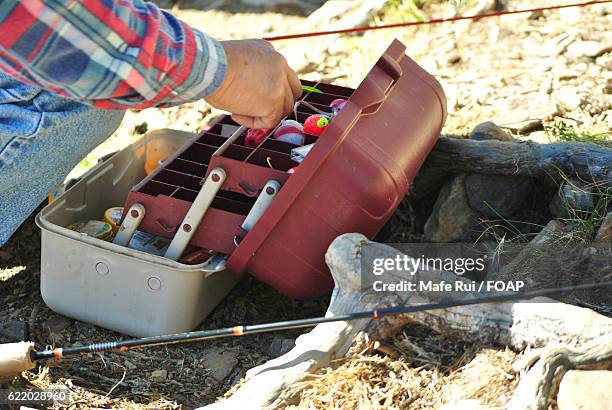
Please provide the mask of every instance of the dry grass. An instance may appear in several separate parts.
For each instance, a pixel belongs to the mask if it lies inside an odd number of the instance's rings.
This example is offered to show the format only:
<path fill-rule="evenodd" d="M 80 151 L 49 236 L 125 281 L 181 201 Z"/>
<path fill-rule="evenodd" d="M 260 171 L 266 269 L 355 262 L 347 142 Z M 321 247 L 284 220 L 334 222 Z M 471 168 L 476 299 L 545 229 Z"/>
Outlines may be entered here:
<path fill-rule="evenodd" d="M 382 344 L 369 341 L 362 344 L 357 343 L 345 358 L 334 361 L 330 366 L 313 375 L 302 384 L 304 388 L 299 397 L 299 404 L 287 408 L 294 410 L 303 409 L 431 409 L 462 400 L 476 400 L 486 405 L 497 406 L 504 404 L 509 399 L 518 379 L 512 374 L 511 365 L 516 356 L 511 350 L 497 350 L 451 340 L 420 327 L 414 327 L 391 341 Z M 387 353 L 381 355 L 381 349 Z"/>
<path fill-rule="evenodd" d="M 149 393 L 150 398 L 144 403 L 137 403 L 133 401 L 133 397 L 121 397 L 114 394 L 111 396 L 112 390 L 108 392 L 91 388 L 85 388 L 77 386 L 78 380 L 67 379 L 61 378 L 53 380 L 49 373 L 49 367 L 40 367 L 39 373 L 31 372 L 23 372 L 21 376 L 27 384 L 27 388 L 60 390 L 61 389 L 69 389 L 69 404 L 62 405 L 54 408 L 62 408 L 69 409 L 86 408 L 90 409 L 99 408 L 107 408 L 131 410 L 140 409 L 144 410 L 151 409 L 177 409 L 183 408 L 174 401 L 168 400 L 154 393 Z M 13 389 L 19 386 L 12 385 Z"/>

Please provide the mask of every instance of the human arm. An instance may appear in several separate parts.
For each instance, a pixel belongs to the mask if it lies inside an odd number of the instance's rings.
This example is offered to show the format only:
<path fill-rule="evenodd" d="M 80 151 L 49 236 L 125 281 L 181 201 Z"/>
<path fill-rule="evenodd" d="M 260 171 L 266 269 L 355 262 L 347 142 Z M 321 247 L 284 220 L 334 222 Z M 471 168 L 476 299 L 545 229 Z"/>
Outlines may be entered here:
<path fill-rule="evenodd" d="M 40 0 L 3 0 L 0 4 L 0 69 L 26 83 L 48 89 L 65 97 L 108 109 L 121 109 L 172 106 L 207 97 L 212 106 L 232 112 L 239 122 L 251 126 L 268 126 L 289 111 L 288 107 L 299 94 L 299 81 L 282 57 L 261 41 L 221 43 L 179 20 L 169 13 L 141 0 L 57 0 L 52 2 Z"/>

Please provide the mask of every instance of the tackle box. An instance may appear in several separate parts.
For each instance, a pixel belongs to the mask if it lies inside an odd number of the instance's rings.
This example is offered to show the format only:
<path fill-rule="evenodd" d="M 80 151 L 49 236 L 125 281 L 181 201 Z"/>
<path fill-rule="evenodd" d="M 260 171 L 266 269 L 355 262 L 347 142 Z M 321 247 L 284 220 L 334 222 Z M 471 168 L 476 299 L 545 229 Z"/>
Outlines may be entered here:
<path fill-rule="evenodd" d="M 188 265 L 74 232 L 64 227 L 78 221 L 100 220 L 106 209 L 122 205 L 131 188 L 146 177 L 144 160 L 157 154 L 160 148 L 173 152 L 194 136 L 194 134 L 170 130 L 158 130 L 152 132 L 86 173 L 79 182 L 42 210 L 35 219 L 42 232 L 41 259 L 41 292 L 44 301 L 51 309 L 63 315 L 130 335 L 140 337 L 189 331 L 196 327 L 225 296 L 243 275 L 226 270 L 224 255 L 215 255 L 205 262 L 197 265 Z"/>
<path fill-rule="evenodd" d="M 302 122 L 317 110 L 330 111 L 330 103 L 339 97 L 348 101 L 318 138 L 312 135 L 305 135 L 305 144 L 314 143 L 313 148 L 300 164 L 292 160 L 290 152 L 298 146 L 271 138 L 274 130 L 258 146 L 250 147 L 245 143 L 246 131 L 226 116 L 184 146 L 171 158 L 128 193 L 125 210 L 139 203 L 146 211 L 138 229 L 167 238 L 182 238 L 182 247 L 188 243 L 228 255 L 227 267 L 236 272 L 248 272 L 290 297 L 307 298 L 323 294 L 333 289 L 333 281 L 324 260 L 325 251 L 336 236 L 349 232 L 359 232 L 371 238 L 381 229 L 403 199 L 415 175 L 436 142 L 446 117 L 446 103 L 442 88 L 435 79 L 404 54 L 405 45 L 395 40 L 355 90 L 323 83 L 302 82 L 320 91 L 304 92 L 294 112 L 286 118 Z M 265 206 L 258 209 L 259 201 L 267 195 Z M 248 220 L 253 212 L 257 214 L 256 223 Z"/>

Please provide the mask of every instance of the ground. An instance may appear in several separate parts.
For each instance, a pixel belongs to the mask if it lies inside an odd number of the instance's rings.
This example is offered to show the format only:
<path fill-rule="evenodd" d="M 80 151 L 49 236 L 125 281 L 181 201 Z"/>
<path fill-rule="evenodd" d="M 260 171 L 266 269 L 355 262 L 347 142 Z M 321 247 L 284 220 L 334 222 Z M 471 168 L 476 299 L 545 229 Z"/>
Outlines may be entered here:
<path fill-rule="evenodd" d="M 545 142 L 558 139 L 596 140 L 604 144 L 612 124 L 612 39 L 609 28 L 612 23 L 612 9 L 606 5 L 484 19 L 476 22 L 434 25 L 374 32 L 317 41 L 331 43 L 323 54 L 310 56 L 313 63 L 300 76 L 307 79 L 321 79 L 355 88 L 392 39 L 399 38 L 407 45 L 407 53 L 441 81 L 447 95 L 449 114 L 443 133 L 464 136 L 478 123 L 492 120 L 510 130 L 516 138 Z M 244 376 L 246 370 L 278 354 L 299 332 L 294 331 L 163 348 L 153 348 L 119 354 L 96 355 L 49 363 L 14 380 L 13 386 L 69 386 L 75 401 L 69 407 L 142 407 L 190 408 L 214 401 Z M 50 311 L 43 303 L 38 288 L 40 272 L 40 232 L 30 219 L 0 252 L 0 343 L 24 338 L 40 345 L 81 343 L 122 339 L 121 335 L 90 325 L 66 319 Z M 433 377 L 462 385 L 474 357 L 486 362 L 500 360 L 507 366 L 513 355 L 496 346 L 475 353 L 472 346 L 457 345 L 442 361 L 431 350 L 440 336 L 427 334 L 429 339 L 409 334 L 387 342 L 400 352 L 392 361 L 371 348 L 362 354 L 362 364 L 348 363 L 348 367 L 365 366 L 384 380 L 390 369 L 406 380 L 426 384 Z M 185 0 L 176 4 L 159 2 L 190 23 L 221 39 L 259 37 L 273 33 L 304 31 L 305 16 L 294 10 L 268 11 L 252 6 L 239 6 L 237 2 Z M 243 281 L 199 328 L 215 328 L 237 323 L 252 323 L 315 316 L 325 312 L 327 298 L 300 303 L 283 297 L 270 288 L 252 279 Z M 128 112 L 122 125 L 112 137 L 87 157 L 71 175 L 76 175 L 94 164 L 100 156 L 124 147 L 147 131 L 165 127 L 198 132 L 218 113 L 201 101 L 174 108 Z M 219 382 L 205 365 L 203 353 L 212 349 L 227 352 L 231 366 Z M 393 1 L 372 23 L 392 22 L 416 17 L 408 1 Z M 446 2 L 424 6 L 419 12 L 428 17 L 449 15 L 453 10 Z M 325 407 L 314 383 L 302 396 L 304 406 Z M 423 397 L 406 398 L 415 408 L 431 408 L 441 404 Z M 500 394 L 485 389 L 473 395 L 494 405 Z M 535 2 L 510 2 L 509 7 L 520 8 L 532 6 Z M 332 402 L 346 405 L 341 389 Z M 287 49 L 304 43 L 285 42 L 278 45 Z M 430 385 L 430 393 L 441 389 L 439 382 Z M 334 381 L 332 373 L 319 376 L 328 382 Z M 417 346 L 418 352 L 405 346 Z M 470 9 L 468 4 L 459 11 Z"/>

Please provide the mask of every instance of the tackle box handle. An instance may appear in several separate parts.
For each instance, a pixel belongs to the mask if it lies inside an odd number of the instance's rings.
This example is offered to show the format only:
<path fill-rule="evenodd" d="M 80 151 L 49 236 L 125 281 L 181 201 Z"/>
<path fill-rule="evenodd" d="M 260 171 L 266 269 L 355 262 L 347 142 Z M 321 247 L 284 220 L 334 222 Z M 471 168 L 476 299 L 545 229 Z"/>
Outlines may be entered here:
<path fill-rule="evenodd" d="M 365 77 L 362 83 L 350 99 L 355 104 L 361 109 L 361 115 L 367 115 L 374 114 L 386 100 L 389 95 L 401 77 L 403 73 L 400 63 L 404 56 L 405 47 L 400 42 L 398 46 L 394 43 L 382 56 L 375 65 L 374 69 L 379 68 L 386 76 L 374 75 L 369 75 Z"/>

